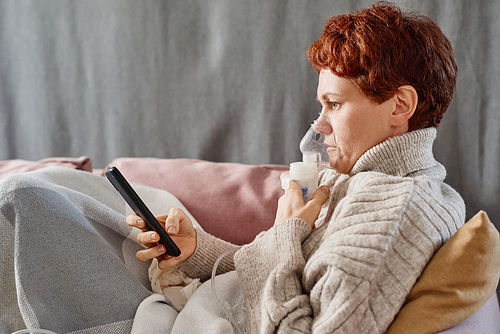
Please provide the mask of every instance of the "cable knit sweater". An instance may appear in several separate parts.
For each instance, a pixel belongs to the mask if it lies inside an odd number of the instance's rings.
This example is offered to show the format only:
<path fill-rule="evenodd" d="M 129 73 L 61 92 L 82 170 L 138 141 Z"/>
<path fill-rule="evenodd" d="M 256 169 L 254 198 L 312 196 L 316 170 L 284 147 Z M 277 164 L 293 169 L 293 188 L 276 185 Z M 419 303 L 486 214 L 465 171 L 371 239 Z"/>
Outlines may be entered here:
<path fill-rule="evenodd" d="M 433 159 L 432 145 L 437 133 L 433 127 L 391 138 L 367 151 L 357 162 L 348 175 L 339 175 L 329 169 L 322 173 L 320 182 L 331 187 L 331 194 L 321 211 L 314 230 L 302 219 L 287 220 L 258 235 L 254 241 L 240 249 L 235 255 L 233 263 L 229 257 L 220 267 L 222 272 L 236 268 L 245 299 L 247 310 L 247 328 L 250 333 L 384 333 L 399 310 L 411 288 L 436 250 L 453 235 L 465 221 L 465 205 L 457 192 L 443 182 L 446 173 L 444 167 Z M 196 253 L 182 265 L 191 277 L 208 278 L 216 258 L 231 245 L 200 231 Z"/>

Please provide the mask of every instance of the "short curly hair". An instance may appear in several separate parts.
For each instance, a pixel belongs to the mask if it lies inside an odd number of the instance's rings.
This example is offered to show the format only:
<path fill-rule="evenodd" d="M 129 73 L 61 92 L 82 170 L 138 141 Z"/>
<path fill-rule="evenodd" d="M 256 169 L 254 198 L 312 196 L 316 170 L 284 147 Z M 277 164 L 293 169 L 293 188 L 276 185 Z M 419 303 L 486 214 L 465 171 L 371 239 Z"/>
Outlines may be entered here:
<path fill-rule="evenodd" d="M 387 2 L 378 2 L 370 8 L 350 14 L 343 14 L 329 18 L 319 39 L 308 48 L 307 56 L 313 67 L 319 71 L 327 67 L 335 75 L 352 80 L 366 97 L 377 103 L 383 103 L 393 96 L 402 85 L 412 85 L 418 93 L 418 103 L 414 114 L 409 121 L 409 131 L 430 127 L 437 128 L 452 99 L 456 84 L 457 68 L 451 43 L 432 19 L 419 13 L 403 13 L 397 5 Z"/>

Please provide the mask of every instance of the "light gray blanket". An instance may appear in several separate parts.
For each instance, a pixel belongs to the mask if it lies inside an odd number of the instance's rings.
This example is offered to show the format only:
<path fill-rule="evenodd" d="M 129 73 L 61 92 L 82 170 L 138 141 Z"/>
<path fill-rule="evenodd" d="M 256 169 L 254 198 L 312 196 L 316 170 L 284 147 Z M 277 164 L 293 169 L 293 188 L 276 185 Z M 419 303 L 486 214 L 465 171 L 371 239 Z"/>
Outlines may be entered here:
<path fill-rule="evenodd" d="M 117 192 L 105 178 L 88 173 L 57 167 L 16 175 L 0 180 L 0 333 L 9 333 L 25 328 L 41 328 L 60 333 L 198 333 L 211 326 L 211 332 L 231 333 L 232 327 L 213 300 L 208 281 L 197 290 L 180 315 L 170 305 L 170 300 L 162 295 L 152 293 L 147 274 L 149 262 L 143 263 L 136 260 L 135 254 L 142 246 L 135 241 L 138 230 L 125 225 L 125 216 L 131 212 Z M 167 213 L 171 207 L 184 207 L 175 197 L 167 192 L 134 184 L 136 190 L 150 207 L 154 214 Z M 218 277 L 217 284 L 221 297 L 241 305 L 241 296 L 235 272 Z"/>

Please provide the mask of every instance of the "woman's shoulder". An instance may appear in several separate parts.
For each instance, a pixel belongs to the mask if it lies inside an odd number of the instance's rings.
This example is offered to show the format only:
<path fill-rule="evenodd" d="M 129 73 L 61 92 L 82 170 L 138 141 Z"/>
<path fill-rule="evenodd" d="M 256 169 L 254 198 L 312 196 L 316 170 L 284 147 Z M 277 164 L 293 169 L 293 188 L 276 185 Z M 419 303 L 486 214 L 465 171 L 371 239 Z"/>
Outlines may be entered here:
<path fill-rule="evenodd" d="M 414 189 L 405 214 L 419 230 L 425 231 L 428 238 L 434 241 L 434 252 L 451 237 L 465 222 L 465 215 L 466 211 L 464 201 L 458 192 L 446 183 L 437 181 L 430 179 L 416 179 Z"/>
<path fill-rule="evenodd" d="M 460 194 L 442 180 L 441 177 L 433 177 L 428 175 L 416 174 L 404 177 L 394 176 L 376 172 L 363 172 L 352 177 L 347 188 L 345 200 L 349 207 L 348 211 L 353 211 L 353 207 L 361 207 L 372 212 L 378 211 L 382 215 L 388 217 L 394 214 L 401 217 L 402 221 L 410 222 L 414 227 L 421 231 L 431 239 L 433 246 L 437 249 L 440 245 L 448 240 L 465 221 L 465 204 Z M 403 225 L 399 228 L 406 229 Z"/>
<path fill-rule="evenodd" d="M 338 174 L 330 170 L 321 173 L 321 183 L 328 185 L 332 188 L 332 196 L 337 197 L 338 209 L 350 216 L 354 215 L 362 208 L 361 212 L 378 212 L 384 216 L 389 212 L 398 212 L 398 215 L 409 215 L 418 221 L 434 223 L 438 225 L 452 225 L 461 226 L 465 218 L 465 205 L 460 195 L 451 187 L 443 182 L 443 167 L 439 164 L 433 168 L 429 168 L 404 176 L 397 176 L 375 171 L 364 171 L 351 176 Z M 451 231 L 456 229 L 452 226 Z"/>
<path fill-rule="evenodd" d="M 436 211 L 440 212 L 439 216 L 443 218 L 445 212 L 452 216 L 454 221 L 458 220 L 465 219 L 465 205 L 463 200 L 457 191 L 443 181 L 441 177 L 430 177 L 420 174 L 415 174 L 408 176 L 399 176 L 389 175 L 378 172 L 365 172 L 354 175 L 350 178 L 346 193 L 346 197 L 359 197 L 366 200 L 370 198 L 384 200 L 390 200 L 390 198 L 399 198 L 404 197 L 408 205 L 415 205 L 414 210 L 426 212 L 432 211 Z"/>

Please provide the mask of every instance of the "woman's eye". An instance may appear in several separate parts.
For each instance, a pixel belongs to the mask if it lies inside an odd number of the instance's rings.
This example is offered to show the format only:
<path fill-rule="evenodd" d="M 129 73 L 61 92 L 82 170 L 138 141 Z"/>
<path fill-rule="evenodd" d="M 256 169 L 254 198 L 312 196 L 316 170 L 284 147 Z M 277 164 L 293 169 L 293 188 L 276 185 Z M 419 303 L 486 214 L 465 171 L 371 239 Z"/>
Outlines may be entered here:
<path fill-rule="evenodd" d="M 322 107 L 326 109 L 327 110 L 336 110 L 340 107 L 340 103 L 333 101 L 321 101 Z"/>

